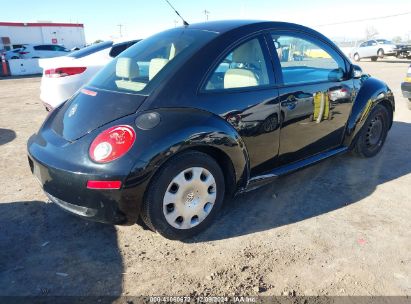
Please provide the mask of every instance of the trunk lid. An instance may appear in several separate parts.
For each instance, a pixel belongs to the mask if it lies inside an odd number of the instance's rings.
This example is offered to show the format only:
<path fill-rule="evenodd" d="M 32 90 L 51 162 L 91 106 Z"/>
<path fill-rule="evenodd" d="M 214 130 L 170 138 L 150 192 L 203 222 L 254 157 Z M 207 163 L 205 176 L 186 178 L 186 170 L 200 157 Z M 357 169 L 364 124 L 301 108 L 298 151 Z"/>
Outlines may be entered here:
<path fill-rule="evenodd" d="M 118 119 L 129 115 L 135 113 L 144 101 L 146 96 L 101 90 L 91 87 L 86 87 L 77 93 L 60 108 L 55 111 L 59 111 L 50 117 L 51 121 L 49 123 L 53 131 L 65 139 L 72 142 L 84 136 L 94 130 L 106 124 Z"/>

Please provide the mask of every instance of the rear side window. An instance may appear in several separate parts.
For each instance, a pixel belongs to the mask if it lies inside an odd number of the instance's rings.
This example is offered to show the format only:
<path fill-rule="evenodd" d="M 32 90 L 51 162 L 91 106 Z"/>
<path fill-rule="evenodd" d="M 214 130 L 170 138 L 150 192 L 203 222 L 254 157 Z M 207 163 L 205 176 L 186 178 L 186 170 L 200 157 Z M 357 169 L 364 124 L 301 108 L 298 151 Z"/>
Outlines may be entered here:
<path fill-rule="evenodd" d="M 207 82 L 205 89 L 206 91 L 235 89 L 256 87 L 269 85 L 270 82 L 269 77 L 267 64 L 269 60 L 265 58 L 262 46 L 258 38 L 256 38 L 242 44 L 234 49 L 218 66 Z"/>
<path fill-rule="evenodd" d="M 328 48 L 324 48 L 318 44 L 308 40 L 297 37 L 273 34 L 272 36 L 277 53 L 280 61 L 283 77 L 283 81 L 285 85 L 306 83 L 328 81 L 333 81 L 344 76 L 345 70 L 345 62 L 337 53 Z"/>
<path fill-rule="evenodd" d="M 110 41 L 106 41 L 104 42 L 103 42 L 91 45 L 82 49 L 73 52 L 66 56 L 71 57 L 76 58 L 76 59 L 84 57 L 103 50 L 108 48 L 112 46 L 114 42 Z"/>
<path fill-rule="evenodd" d="M 106 66 L 93 78 L 89 84 L 94 87 L 112 91 L 130 93 L 145 92 L 149 90 L 150 85 L 154 86 L 168 75 L 178 68 L 193 54 L 202 46 L 219 34 L 214 32 L 193 29 L 177 28 L 150 37 L 141 41 L 123 52 Z"/>

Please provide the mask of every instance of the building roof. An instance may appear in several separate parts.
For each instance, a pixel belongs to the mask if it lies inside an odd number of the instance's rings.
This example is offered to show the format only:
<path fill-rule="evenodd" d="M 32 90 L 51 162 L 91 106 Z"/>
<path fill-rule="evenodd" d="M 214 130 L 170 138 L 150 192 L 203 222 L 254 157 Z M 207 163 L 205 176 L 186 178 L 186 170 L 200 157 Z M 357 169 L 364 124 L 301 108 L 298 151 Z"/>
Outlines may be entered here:
<path fill-rule="evenodd" d="M 83 24 L 79 23 L 51 23 L 47 22 L 41 23 L 43 22 L 35 23 L 34 23 L 14 22 L 0 22 L 0 26 L 13 26 L 20 27 L 24 26 L 31 27 L 79 27 L 83 28 L 84 26 Z"/>

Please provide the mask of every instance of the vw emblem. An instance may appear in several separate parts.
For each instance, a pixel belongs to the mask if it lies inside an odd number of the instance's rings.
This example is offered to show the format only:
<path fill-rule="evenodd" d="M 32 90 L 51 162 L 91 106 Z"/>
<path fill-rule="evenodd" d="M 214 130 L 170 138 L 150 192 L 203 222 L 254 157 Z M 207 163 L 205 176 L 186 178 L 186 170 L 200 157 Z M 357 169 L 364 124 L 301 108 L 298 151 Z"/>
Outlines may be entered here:
<path fill-rule="evenodd" d="M 191 203 L 194 199 L 194 193 L 192 192 L 188 194 L 186 198 L 186 202 L 189 203 Z"/>

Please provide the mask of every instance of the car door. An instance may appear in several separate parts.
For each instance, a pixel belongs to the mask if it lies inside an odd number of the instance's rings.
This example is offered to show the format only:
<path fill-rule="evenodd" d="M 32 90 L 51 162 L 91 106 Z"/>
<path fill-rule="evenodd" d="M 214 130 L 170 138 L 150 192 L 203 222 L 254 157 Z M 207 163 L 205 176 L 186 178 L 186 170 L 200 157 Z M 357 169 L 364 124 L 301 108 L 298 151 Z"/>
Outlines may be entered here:
<path fill-rule="evenodd" d="M 361 43 L 356 51 L 359 55 L 361 59 L 362 58 L 368 57 L 366 55 L 367 51 L 367 47 L 368 43 L 367 41 L 362 43 Z"/>
<path fill-rule="evenodd" d="M 369 40 L 367 46 L 367 56 L 365 57 L 373 57 L 377 56 L 378 45 L 376 41 L 374 40 Z"/>
<path fill-rule="evenodd" d="M 235 46 L 229 51 L 223 54 L 222 59 L 215 63 L 211 70 L 212 72 L 207 79 L 200 95 L 200 101 L 198 105 L 203 104 L 208 105 L 213 104 L 216 113 L 234 127 L 245 143 L 249 156 L 251 176 L 258 175 L 273 169 L 276 164 L 279 145 L 279 111 L 278 90 L 275 85 L 273 69 L 264 35 L 259 35 Z"/>
<path fill-rule="evenodd" d="M 354 94 L 353 82 L 350 75 L 348 62 L 344 60 L 340 52 L 327 43 L 301 33 L 289 32 L 272 32 L 270 41 L 276 73 L 281 83 L 279 89 L 281 121 L 280 132 L 279 166 L 285 164 L 303 159 L 341 145 L 346 123 L 350 113 Z"/>

